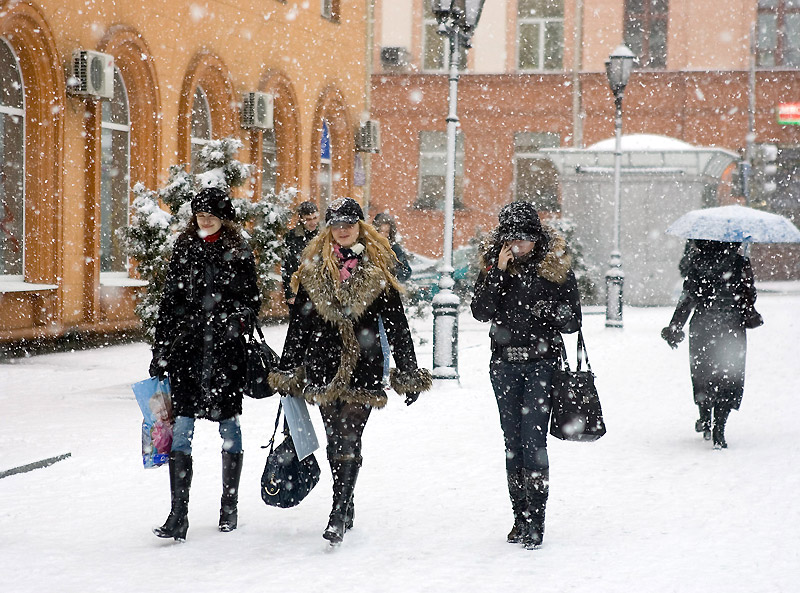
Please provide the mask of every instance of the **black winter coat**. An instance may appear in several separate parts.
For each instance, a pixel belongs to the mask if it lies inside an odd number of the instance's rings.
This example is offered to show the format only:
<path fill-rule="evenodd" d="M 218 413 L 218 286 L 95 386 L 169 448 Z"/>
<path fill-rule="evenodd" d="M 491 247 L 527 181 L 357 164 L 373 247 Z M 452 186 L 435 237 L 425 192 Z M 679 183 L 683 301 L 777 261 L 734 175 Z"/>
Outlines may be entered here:
<path fill-rule="evenodd" d="M 729 402 L 734 409 L 739 409 L 743 396 L 746 355 L 746 339 L 745 320 L 755 314 L 756 291 L 750 260 L 734 252 L 712 257 L 696 258 L 688 264 L 682 293 L 670 324 L 673 330 L 680 331 L 691 314 L 689 342 L 692 382 L 696 404 L 711 405 L 720 399 Z"/>
<path fill-rule="evenodd" d="M 260 298 L 253 255 L 249 247 L 236 230 L 222 228 L 222 237 L 213 243 L 204 241 L 194 233 L 184 233 L 177 240 L 170 263 L 156 328 L 154 351 L 162 353 L 168 361 L 167 369 L 172 387 L 172 402 L 175 415 L 208 419 L 218 421 L 230 418 L 242 412 L 242 394 L 245 366 L 243 334 L 260 309 Z"/>
<path fill-rule="evenodd" d="M 335 283 L 322 266 L 321 258 L 317 258 L 314 266 L 302 269 L 295 305 L 291 310 L 290 322 L 278 372 L 270 373 L 270 384 L 281 393 L 304 397 L 309 403 L 320 404 L 339 400 L 382 408 L 388 401 L 382 385 L 383 359 L 377 319 L 381 316 L 397 367 L 390 372 L 391 387 L 399 394 L 426 391 L 432 383 L 429 371 L 418 368 L 412 338 L 399 293 L 388 284 L 381 268 L 363 257 L 349 279 Z"/>
<path fill-rule="evenodd" d="M 505 347 L 530 347 L 534 358 L 558 358 L 561 349 L 562 339 L 560 333 L 573 333 L 580 328 L 581 320 L 580 295 L 564 240 L 552 233 L 549 248 L 541 261 L 522 263 L 511 261 L 505 272 L 496 267 L 497 261 L 483 261 L 483 268 L 476 282 L 471 307 L 473 316 L 479 321 L 492 322 L 490 333 L 493 359 L 501 358 Z M 547 314 L 536 316 L 537 304 L 542 301 L 549 302 Z"/>
<path fill-rule="evenodd" d="M 302 224 L 298 224 L 295 228 L 291 229 L 287 234 L 285 238 L 284 249 L 284 257 L 282 263 L 281 273 L 284 295 L 287 301 L 295 296 L 290 286 L 292 276 L 298 269 L 302 252 L 312 238 L 313 239 L 317 234 L 317 230 L 308 232 Z"/>

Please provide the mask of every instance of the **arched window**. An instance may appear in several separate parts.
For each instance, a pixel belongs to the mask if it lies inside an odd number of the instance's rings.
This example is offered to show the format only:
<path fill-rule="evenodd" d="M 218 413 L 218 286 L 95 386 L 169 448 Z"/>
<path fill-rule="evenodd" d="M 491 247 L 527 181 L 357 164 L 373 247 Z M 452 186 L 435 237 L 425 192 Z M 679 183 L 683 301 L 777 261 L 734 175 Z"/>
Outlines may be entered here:
<path fill-rule="evenodd" d="M 330 133 L 327 121 L 323 119 L 322 124 L 322 130 L 320 144 L 320 166 L 318 175 L 320 192 L 320 202 L 323 210 L 331 203 L 333 191 L 332 157 Z"/>
<path fill-rule="evenodd" d="M 100 226 L 100 273 L 122 273 L 127 275 L 127 259 L 116 231 L 128 225 L 129 213 L 130 159 L 130 118 L 127 91 L 119 70 L 115 68 L 113 99 L 102 102 L 101 140 Z"/>
<path fill-rule="evenodd" d="M 194 171 L 197 159 L 197 155 L 204 145 L 208 143 L 212 138 L 212 128 L 211 115 L 208 101 L 204 90 L 198 86 L 195 91 L 192 104 L 191 123 L 191 161 L 192 169 Z"/>
<path fill-rule="evenodd" d="M 24 238 L 25 224 L 24 150 L 25 146 L 24 113 L 24 89 L 18 61 L 11 48 L 4 40 L 0 38 L 0 276 L 23 280 L 25 242 Z"/>

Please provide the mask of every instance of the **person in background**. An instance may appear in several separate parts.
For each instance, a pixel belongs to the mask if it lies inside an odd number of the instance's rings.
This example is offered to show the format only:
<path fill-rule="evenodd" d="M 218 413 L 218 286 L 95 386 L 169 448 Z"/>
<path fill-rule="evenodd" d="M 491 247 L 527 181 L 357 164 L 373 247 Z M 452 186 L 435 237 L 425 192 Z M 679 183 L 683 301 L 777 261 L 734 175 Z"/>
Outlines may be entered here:
<path fill-rule="evenodd" d="M 285 240 L 285 252 L 281 272 L 285 300 L 288 305 L 294 304 L 295 294 L 291 288 L 291 278 L 298 268 L 302 251 L 312 238 L 317 236 L 320 217 L 317 205 L 310 201 L 304 201 L 297 206 L 296 211 L 299 220 L 297 225 L 287 233 Z"/>
<path fill-rule="evenodd" d="M 387 238 L 397 259 L 397 263 L 395 267 L 395 276 L 401 282 L 405 282 L 410 279 L 412 273 L 407 254 L 404 249 L 399 243 L 397 239 L 397 228 L 395 218 L 386 213 L 378 213 L 373 220 L 373 227 L 382 235 Z"/>
<path fill-rule="evenodd" d="M 192 442 L 195 420 L 201 418 L 217 422 L 222 440 L 222 492 L 219 529 L 225 533 L 237 528 L 238 520 L 237 502 L 243 455 L 240 422 L 245 364 L 244 339 L 261 306 L 254 256 L 239 227 L 234 223 L 235 215 L 228 191 L 212 187 L 197 192 L 191 203 L 192 215 L 185 229 L 178 237 L 170 261 L 156 326 L 150 375 L 162 377 L 169 373 L 172 404 L 175 420 L 169 463 L 171 509 L 165 524 L 152 530 L 159 537 L 185 541 L 188 528 L 188 502 L 193 473 Z"/>
<path fill-rule="evenodd" d="M 386 213 L 378 213 L 373 220 L 373 227 L 388 240 L 397 260 L 394 271 L 396 277 L 402 284 L 410 279 L 412 272 L 406 252 L 397 240 L 397 230 L 396 223 L 393 217 Z M 390 351 L 383 323 L 383 319 L 379 317 L 379 328 L 381 344 L 383 351 L 384 358 L 383 363 L 383 380 L 385 384 L 387 383 L 390 369 Z"/>
<path fill-rule="evenodd" d="M 504 206 L 499 213 L 499 225 L 494 229 L 482 251 L 480 272 L 475 285 L 471 308 L 474 319 L 492 324 L 490 330 L 491 346 L 490 377 L 497 402 L 504 439 L 507 482 L 515 522 L 507 538 L 509 543 L 522 543 L 528 550 L 540 546 L 543 540 L 546 505 L 549 493 L 549 461 L 546 447 L 551 405 L 552 374 L 557 367 L 563 341 L 561 332 L 572 333 L 579 330 L 582 320 L 578 287 L 564 240 L 551 229 L 543 227 L 535 207 L 529 202 L 517 201 Z"/>
<path fill-rule="evenodd" d="M 757 327 L 763 324 L 763 319 L 754 307 L 757 296 L 750 260 L 738 253 L 742 244 L 698 239 L 688 245 L 679 267 L 685 278 L 682 292 L 669 325 L 661 330 L 661 336 L 674 350 L 684 338 L 683 327 L 691 315 L 689 344 L 691 376 L 695 402 L 699 410 L 699 418 L 695 423 L 695 431 L 703 433 L 704 440 L 712 440 L 716 449 L 728 448 L 724 432 L 731 409 L 739 409 L 743 396 L 746 353 L 746 329 Z"/>
<path fill-rule="evenodd" d="M 360 204 L 351 198 L 339 198 L 331 203 L 325 214 L 325 227 L 304 251 L 302 262 L 292 281 L 296 297 L 279 366 L 269 377 L 270 385 L 280 393 L 301 397 L 319 406 L 327 437 L 327 454 L 333 478 L 333 505 L 323 537 L 333 545 L 341 544 L 346 530 L 352 528 L 354 517 L 353 494 L 362 459 L 362 435 L 372 410 L 386 406 L 387 397 L 382 384 L 382 354 L 378 333 L 378 319 L 382 317 L 397 366 L 389 376 L 392 387 L 410 405 L 433 384 L 430 371 L 418 367 L 412 339 L 400 296 L 400 286 L 393 272 L 396 259 L 387 240 L 366 223 Z"/>

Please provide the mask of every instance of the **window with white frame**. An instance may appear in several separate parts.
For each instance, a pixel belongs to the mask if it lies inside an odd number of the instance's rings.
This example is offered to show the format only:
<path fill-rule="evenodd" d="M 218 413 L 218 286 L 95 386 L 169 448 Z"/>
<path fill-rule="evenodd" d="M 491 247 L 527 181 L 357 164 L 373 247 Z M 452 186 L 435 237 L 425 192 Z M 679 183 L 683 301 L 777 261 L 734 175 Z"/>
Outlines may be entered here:
<path fill-rule="evenodd" d="M 669 16 L 669 0 L 625 0 L 624 31 L 624 41 L 626 45 L 637 57 L 637 64 L 638 68 L 657 69 L 665 69 L 667 64 L 667 31 Z"/>
<path fill-rule="evenodd" d="M 423 4 L 423 33 L 422 56 L 422 70 L 430 72 L 442 72 L 448 68 L 449 52 L 449 37 L 438 34 L 438 23 L 431 9 L 431 0 L 421 0 Z M 463 50 L 460 53 L 459 70 L 466 70 L 467 52 Z"/>
<path fill-rule="evenodd" d="M 758 0 L 757 51 L 757 64 L 762 67 L 785 67 L 796 68 L 800 67 L 800 0 Z"/>
<path fill-rule="evenodd" d="M 24 93 L 23 82 L 18 61 L 12 48 L 0 37 L 0 278 L 22 280 L 24 276 L 25 232 L 25 132 L 24 128 L 25 118 Z"/>
<path fill-rule="evenodd" d="M 538 71 L 559 70 L 563 69 L 564 39 L 564 11 L 563 0 L 518 0 L 517 37 L 517 68 L 522 71 Z"/>
<path fill-rule="evenodd" d="M 261 196 L 264 197 L 274 194 L 277 186 L 277 148 L 274 130 L 264 130 L 262 133 L 261 174 Z"/>
<path fill-rule="evenodd" d="M 115 68 L 114 93 L 112 100 L 102 102 L 101 133 L 101 174 L 100 197 L 100 274 L 127 274 L 127 257 L 117 233 L 118 229 L 126 227 L 129 221 L 130 151 L 130 123 L 127 91 L 119 70 Z"/>
<path fill-rule="evenodd" d="M 446 132 L 434 131 L 420 131 L 419 136 L 419 183 L 417 199 L 414 206 L 420 209 L 444 209 L 447 150 L 447 137 Z M 454 202 L 454 208 L 463 208 L 464 139 L 462 134 L 458 133 L 456 139 Z"/>
<path fill-rule="evenodd" d="M 553 163 L 539 151 L 543 148 L 557 148 L 560 144 L 560 136 L 556 133 L 549 133 L 521 132 L 514 135 L 514 185 L 515 199 L 533 203 L 538 210 L 549 212 L 560 212 L 560 206 L 558 182 L 558 173 Z"/>
<path fill-rule="evenodd" d="M 212 126 L 210 110 L 205 91 L 199 85 L 195 91 L 193 99 L 191 118 L 191 162 L 192 170 L 195 169 L 198 154 L 204 145 L 209 143 L 212 138 Z"/>

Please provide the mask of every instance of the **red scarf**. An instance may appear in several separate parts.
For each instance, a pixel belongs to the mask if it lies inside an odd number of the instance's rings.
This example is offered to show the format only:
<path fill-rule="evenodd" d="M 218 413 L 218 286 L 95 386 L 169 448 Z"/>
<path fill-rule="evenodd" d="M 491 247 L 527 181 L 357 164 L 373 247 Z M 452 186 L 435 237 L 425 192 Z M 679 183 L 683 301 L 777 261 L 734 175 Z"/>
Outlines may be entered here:
<path fill-rule="evenodd" d="M 221 234 L 221 229 L 216 232 L 216 233 L 203 237 L 204 242 L 213 243 L 215 242 L 220 238 Z"/>

